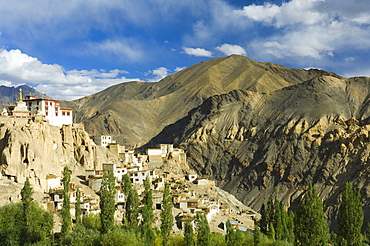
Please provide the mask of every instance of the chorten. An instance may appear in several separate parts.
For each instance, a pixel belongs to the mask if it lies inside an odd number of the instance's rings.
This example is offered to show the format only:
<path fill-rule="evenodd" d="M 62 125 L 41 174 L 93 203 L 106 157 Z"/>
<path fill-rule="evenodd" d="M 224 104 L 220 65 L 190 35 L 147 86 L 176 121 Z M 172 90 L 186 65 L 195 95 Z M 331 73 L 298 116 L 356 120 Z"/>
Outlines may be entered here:
<path fill-rule="evenodd" d="M 25 116 L 29 116 L 30 114 L 29 110 L 28 110 L 26 102 L 23 101 L 22 89 L 20 87 L 20 91 L 18 101 L 17 100 L 16 105 L 12 111 L 12 115 L 14 116 L 18 116 L 22 117 Z"/>

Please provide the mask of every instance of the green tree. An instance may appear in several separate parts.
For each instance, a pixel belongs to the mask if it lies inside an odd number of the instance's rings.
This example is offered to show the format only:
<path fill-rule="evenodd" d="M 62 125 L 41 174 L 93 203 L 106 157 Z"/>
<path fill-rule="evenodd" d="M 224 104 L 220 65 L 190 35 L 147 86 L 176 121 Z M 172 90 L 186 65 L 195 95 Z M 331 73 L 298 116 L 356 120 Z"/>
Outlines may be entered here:
<path fill-rule="evenodd" d="M 101 246 L 100 242 L 101 240 L 101 235 L 99 231 L 95 229 L 87 228 L 81 225 L 77 225 L 73 228 L 72 232 L 62 239 L 62 245 L 79 246 Z"/>
<path fill-rule="evenodd" d="M 185 224 L 184 233 L 184 237 L 185 245 L 188 246 L 195 246 L 194 235 L 193 225 L 191 224 L 190 219 L 188 219 Z"/>
<path fill-rule="evenodd" d="M 256 225 L 255 224 L 253 236 L 254 241 L 254 245 L 257 246 L 261 243 L 261 233 L 259 227 Z"/>
<path fill-rule="evenodd" d="M 196 213 L 195 222 L 197 237 L 198 245 L 207 246 L 211 245 L 210 244 L 210 229 L 205 213 L 202 211 Z"/>
<path fill-rule="evenodd" d="M 23 239 L 25 244 L 30 242 L 31 240 L 31 234 L 30 230 L 32 229 L 31 227 L 32 219 L 31 221 L 32 211 L 32 204 L 33 200 L 32 196 L 33 194 L 33 190 L 30 184 L 28 177 L 27 177 L 23 187 L 21 191 L 22 211 L 22 223 L 23 221 L 22 228 L 22 233 L 23 237 L 21 238 Z"/>
<path fill-rule="evenodd" d="M 241 244 L 237 244 L 236 239 L 236 232 L 233 227 L 230 221 L 228 220 L 227 219 L 226 226 L 226 230 L 225 241 L 227 246 L 234 246 L 239 245 Z"/>
<path fill-rule="evenodd" d="M 359 191 L 357 188 L 353 187 L 351 183 L 347 182 L 345 185 L 344 191 L 342 193 L 342 201 L 340 205 L 338 217 L 338 231 L 337 235 L 339 240 L 344 239 L 347 245 L 355 246 L 362 245 L 361 233 L 361 229 L 363 224 L 364 214 L 362 209 L 361 196 Z"/>
<path fill-rule="evenodd" d="M 267 236 L 272 240 L 276 240 L 275 231 L 273 223 L 270 223 L 268 232 Z"/>
<path fill-rule="evenodd" d="M 125 208 L 125 217 L 123 223 L 126 227 L 126 228 L 130 228 L 136 230 L 138 226 L 139 222 L 139 208 L 140 202 L 138 194 L 136 189 L 133 188 L 132 183 L 128 174 L 125 174 L 123 178 L 124 189 L 125 199 L 126 197 Z"/>
<path fill-rule="evenodd" d="M 101 211 L 100 213 L 100 217 L 102 229 L 102 233 L 106 233 L 113 229 L 114 225 L 115 202 L 115 179 L 112 171 L 104 171 L 100 191 L 99 193 L 100 197 L 100 203 L 99 203 Z"/>
<path fill-rule="evenodd" d="M 268 230 L 270 222 L 268 207 L 263 204 L 262 204 L 260 212 L 261 216 L 260 224 L 260 228 L 261 232 L 265 234 L 266 235 L 268 234 Z"/>
<path fill-rule="evenodd" d="M 163 238 L 162 245 L 167 245 L 170 235 L 174 222 L 174 218 L 172 212 L 173 207 L 172 196 L 170 192 L 170 184 L 166 182 L 165 185 L 164 194 L 163 192 L 162 210 L 160 214 L 161 222 L 161 226 L 160 226 L 162 238 Z"/>
<path fill-rule="evenodd" d="M 154 219 L 153 204 L 152 193 L 149 176 L 147 176 L 144 182 L 144 188 L 145 186 L 143 201 L 143 206 L 141 210 L 142 218 L 142 232 L 144 236 L 145 240 L 146 245 L 153 245 L 155 238 L 155 233 L 152 227 L 153 219 Z"/>
<path fill-rule="evenodd" d="M 296 241 L 297 245 L 314 245 L 319 246 L 324 245 L 326 246 L 329 240 L 329 229 L 324 217 L 323 204 L 316 191 L 316 190 L 312 184 L 310 184 L 309 187 L 302 200 L 298 205 L 295 214 L 294 225 L 295 223 L 295 233 Z"/>
<path fill-rule="evenodd" d="M 276 198 L 274 200 L 270 197 L 269 201 L 268 201 L 267 205 L 263 205 L 261 208 L 261 214 L 260 227 L 261 232 L 267 235 L 270 239 L 275 240 L 286 240 L 290 242 L 294 242 L 294 224 L 291 217 L 283 207 L 283 203 Z"/>
<path fill-rule="evenodd" d="M 64 237 L 70 232 L 72 221 L 71 223 L 70 204 L 70 199 L 68 193 L 69 193 L 70 183 L 70 171 L 68 167 L 69 166 L 65 166 L 63 172 L 63 180 L 62 178 L 63 186 L 63 202 L 61 214 L 62 214 L 62 222 L 61 233 L 62 237 Z"/>
<path fill-rule="evenodd" d="M 81 216 L 82 212 L 81 211 L 81 205 L 80 190 L 81 189 L 77 188 L 76 193 L 76 198 L 75 211 L 75 215 L 76 225 L 80 225 L 82 223 Z"/>
<path fill-rule="evenodd" d="M 21 191 L 22 203 L 10 204 L 0 207 L 0 239 L 1 245 L 32 245 L 36 244 L 41 245 L 45 245 L 49 243 L 53 226 L 53 217 L 51 213 L 40 208 L 36 202 L 32 199 L 33 190 L 27 177 L 24 186 Z"/>
<path fill-rule="evenodd" d="M 139 246 L 143 245 L 140 238 L 131 230 L 127 230 L 120 228 L 114 228 L 114 229 L 103 235 L 102 236 L 101 242 L 100 246 Z"/>
<path fill-rule="evenodd" d="M 90 229 L 101 231 L 101 225 L 100 214 L 96 214 L 90 213 L 88 215 L 84 215 L 82 219 L 82 223 L 85 228 Z"/>
<path fill-rule="evenodd" d="M 19 203 L 11 203 L 0 207 L 0 240 L 3 245 L 20 245 L 23 226 L 22 219 L 23 221 L 23 206 Z"/>

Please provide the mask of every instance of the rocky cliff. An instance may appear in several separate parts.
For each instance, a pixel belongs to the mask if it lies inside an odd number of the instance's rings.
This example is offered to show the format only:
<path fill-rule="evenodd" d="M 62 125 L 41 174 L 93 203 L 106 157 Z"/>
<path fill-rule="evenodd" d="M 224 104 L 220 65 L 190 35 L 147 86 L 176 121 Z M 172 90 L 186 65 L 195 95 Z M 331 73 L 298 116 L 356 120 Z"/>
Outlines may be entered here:
<path fill-rule="evenodd" d="M 186 117 L 167 127 L 153 139 L 151 143 L 172 142 L 186 150 L 190 166 L 211 179 L 215 179 L 220 187 L 233 194 L 247 205 L 257 210 L 274 193 L 287 205 L 293 208 L 310 181 L 314 183 L 325 202 L 325 208 L 329 217 L 335 215 L 340 198 L 339 194 L 347 181 L 351 182 L 360 189 L 363 199 L 366 220 L 370 217 L 370 107 L 370 78 L 355 78 L 347 79 L 330 76 L 321 76 L 304 82 L 271 92 L 263 93 L 244 90 L 235 90 L 226 94 L 209 97 L 202 105 L 191 111 Z"/>
<path fill-rule="evenodd" d="M 85 169 L 102 169 L 102 163 L 114 161 L 118 162 L 118 158 L 104 148 L 95 145 L 84 130 L 82 125 L 76 124 L 72 125 L 66 125 L 61 128 L 49 125 L 49 123 L 41 118 L 27 119 L 14 118 L 2 116 L 0 119 L 0 131 L 1 173 L 3 179 L 9 179 L 22 184 L 27 176 L 34 186 L 45 190 L 47 188 L 46 177 L 49 173 L 61 178 L 64 166 L 68 165 L 75 175 L 79 173 L 83 174 Z"/>

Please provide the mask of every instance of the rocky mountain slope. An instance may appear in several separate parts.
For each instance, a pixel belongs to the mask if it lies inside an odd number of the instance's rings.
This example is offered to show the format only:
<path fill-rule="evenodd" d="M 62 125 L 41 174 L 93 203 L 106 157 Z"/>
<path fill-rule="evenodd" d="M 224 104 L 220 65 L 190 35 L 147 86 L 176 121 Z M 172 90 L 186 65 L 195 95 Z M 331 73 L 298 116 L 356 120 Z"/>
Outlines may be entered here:
<path fill-rule="evenodd" d="M 347 181 L 351 182 L 360 189 L 363 199 L 366 220 L 370 218 L 370 106 L 370 78 L 354 78 L 346 79 L 333 76 L 321 76 L 301 83 L 266 93 L 243 90 L 235 90 L 225 94 L 211 97 L 185 117 L 167 127 L 153 139 L 151 143 L 172 142 L 186 150 L 190 166 L 199 172 L 217 181 L 219 186 L 233 194 L 247 205 L 257 210 L 274 193 L 288 206 L 296 204 L 309 182 L 314 183 L 325 202 L 325 208 L 329 217 L 336 213 L 341 191 Z"/>
<path fill-rule="evenodd" d="M 137 145 L 144 144 L 157 134 L 166 126 L 175 122 L 185 116 L 190 110 L 199 105 L 210 96 L 223 94 L 236 89 L 241 89 L 258 92 L 270 92 L 324 75 L 336 75 L 324 71 L 312 69 L 313 70 L 293 69 L 270 63 L 259 63 L 243 56 L 232 55 L 228 57 L 219 58 L 198 64 L 167 77 L 157 83 L 134 82 L 117 85 L 95 94 L 63 105 L 76 109 L 76 122 L 83 122 L 87 131 L 92 135 L 109 134 L 122 144 L 131 145 Z"/>
<path fill-rule="evenodd" d="M 19 96 L 19 92 L 21 88 L 22 89 L 23 95 L 24 97 L 29 94 L 31 93 L 33 95 L 37 98 L 49 98 L 48 96 L 38 91 L 31 87 L 26 85 L 22 85 L 17 87 L 9 87 L 2 85 L 0 87 L 0 105 L 2 106 L 6 106 L 10 105 L 14 103 L 18 100 Z"/>
<path fill-rule="evenodd" d="M 335 215 L 340 197 L 340 193 L 346 181 L 352 182 L 361 189 L 367 220 L 370 216 L 369 202 L 370 196 L 370 147 L 369 142 L 370 120 L 369 98 L 370 78 L 353 78 L 347 79 L 331 73 L 319 70 L 293 69 L 270 63 L 259 63 L 242 56 L 233 56 L 215 59 L 195 65 L 170 76 L 157 83 L 132 82 L 115 86 L 94 95 L 71 102 L 68 104 L 77 110 L 77 120 L 83 122 L 91 134 L 105 133 L 110 134 L 124 144 L 133 145 L 148 142 L 147 147 L 160 143 L 173 143 L 186 150 L 190 165 L 199 172 L 217 181 L 219 186 L 233 194 L 247 205 L 257 210 L 271 195 L 275 194 L 289 206 L 295 206 L 310 181 L 314 183 L 325 201 L 325 208 L 329 217 Z"/>

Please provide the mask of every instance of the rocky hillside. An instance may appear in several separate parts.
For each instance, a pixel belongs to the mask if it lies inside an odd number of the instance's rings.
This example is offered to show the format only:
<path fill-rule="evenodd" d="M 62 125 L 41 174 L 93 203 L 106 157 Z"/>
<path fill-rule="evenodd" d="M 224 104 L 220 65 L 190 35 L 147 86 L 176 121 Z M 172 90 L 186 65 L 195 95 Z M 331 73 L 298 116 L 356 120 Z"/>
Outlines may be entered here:
<path fill-rule="evenodd" d="M 19 92 L 21 88 L 22 89 L 23 95 L 24 97 L 29 94 L 31 93 L 33 95 L 37 98 L 49 98 L 48 96 L 38 91 L 33 88 L 26 85 L 22 85 L 17 87 L 9 87 L 2 85 L 0 87 L 0 106 L 5 106 L 10 105 L 14 103 L 18 100 L 19 96 Z"/>
<path fill-rule="evenodd" d="M 65 126 L 61 129 L 58 127 L 49 125 L 48 122 L 41 119 L 33 121 L 26 119 L 17 119 L 5 117 L 0 117 L 0 145 L 1 157 L 0 164 L 2 177 L 22 184 L 28 176 L 34 187 L 46 190 L 46 176 L 51 174 L 61 178 L 63 167 L 68 165 L 73 172 L 75 177 L 78 174 L 84 174 L 84 169 L 102 169 L 102 164 L 113 161 L 118 162 L 118 158 L 112 154 L 105 148 L 96 146 L 92 142 L 87 133 L 83 130 L 83 126 L 78 125 L 70 126 Z"/>
<path fill-rule="evenodd" d="M 257 210 L 274 193 L 288 205 L 294 206 L 309 182 L 313 182 L 317 187 L 321 197 L 326 200 L 325 207 L 329 217 L 336 213 L 340 193 L 346 181 L 350 181 L 361 190 L 366 218 L 370 217 L 370 94 L 370 78 L 356 78 L 346 79 L 333 76 L 321 76 L 301 83 L 266 93 L 244 90 L 235 90 L 225 94 L 211 97 L 185 117 L 164 129 L 160 134 L 153 139 L 151 143 L 173 142 L 187 151 L 189 164 L 199 172 L 217 181 L 219 186 L 233 194 L 247 205 Z"/>
<path fill-rule="evenodd" d="M 206 99 L 214 95 L 219 95 L 237 89 L 268 93 L 286 87 L 300 83 L 304 81 L 324 75 L 337 76 L 324 71 L 312 69 L 313 70 L 293 69 L 270 63 L 259 63 L 243 56 L 232 55 L 228 57 L 215 59 L 195 65 L 165 78 L 157 83 L 134 82 L 117 85 L 95 94 L 63 105 L 76 109 L 76 122 L 83 122 L 87 131 L 92 135 L 103 134 L 110 134 L 122 144 L 133 145 L 139 145 L 145 143 L 160 132 L 164 127 L 175 122 L 187 115 L 190 110 L 198 106 Z"/>

